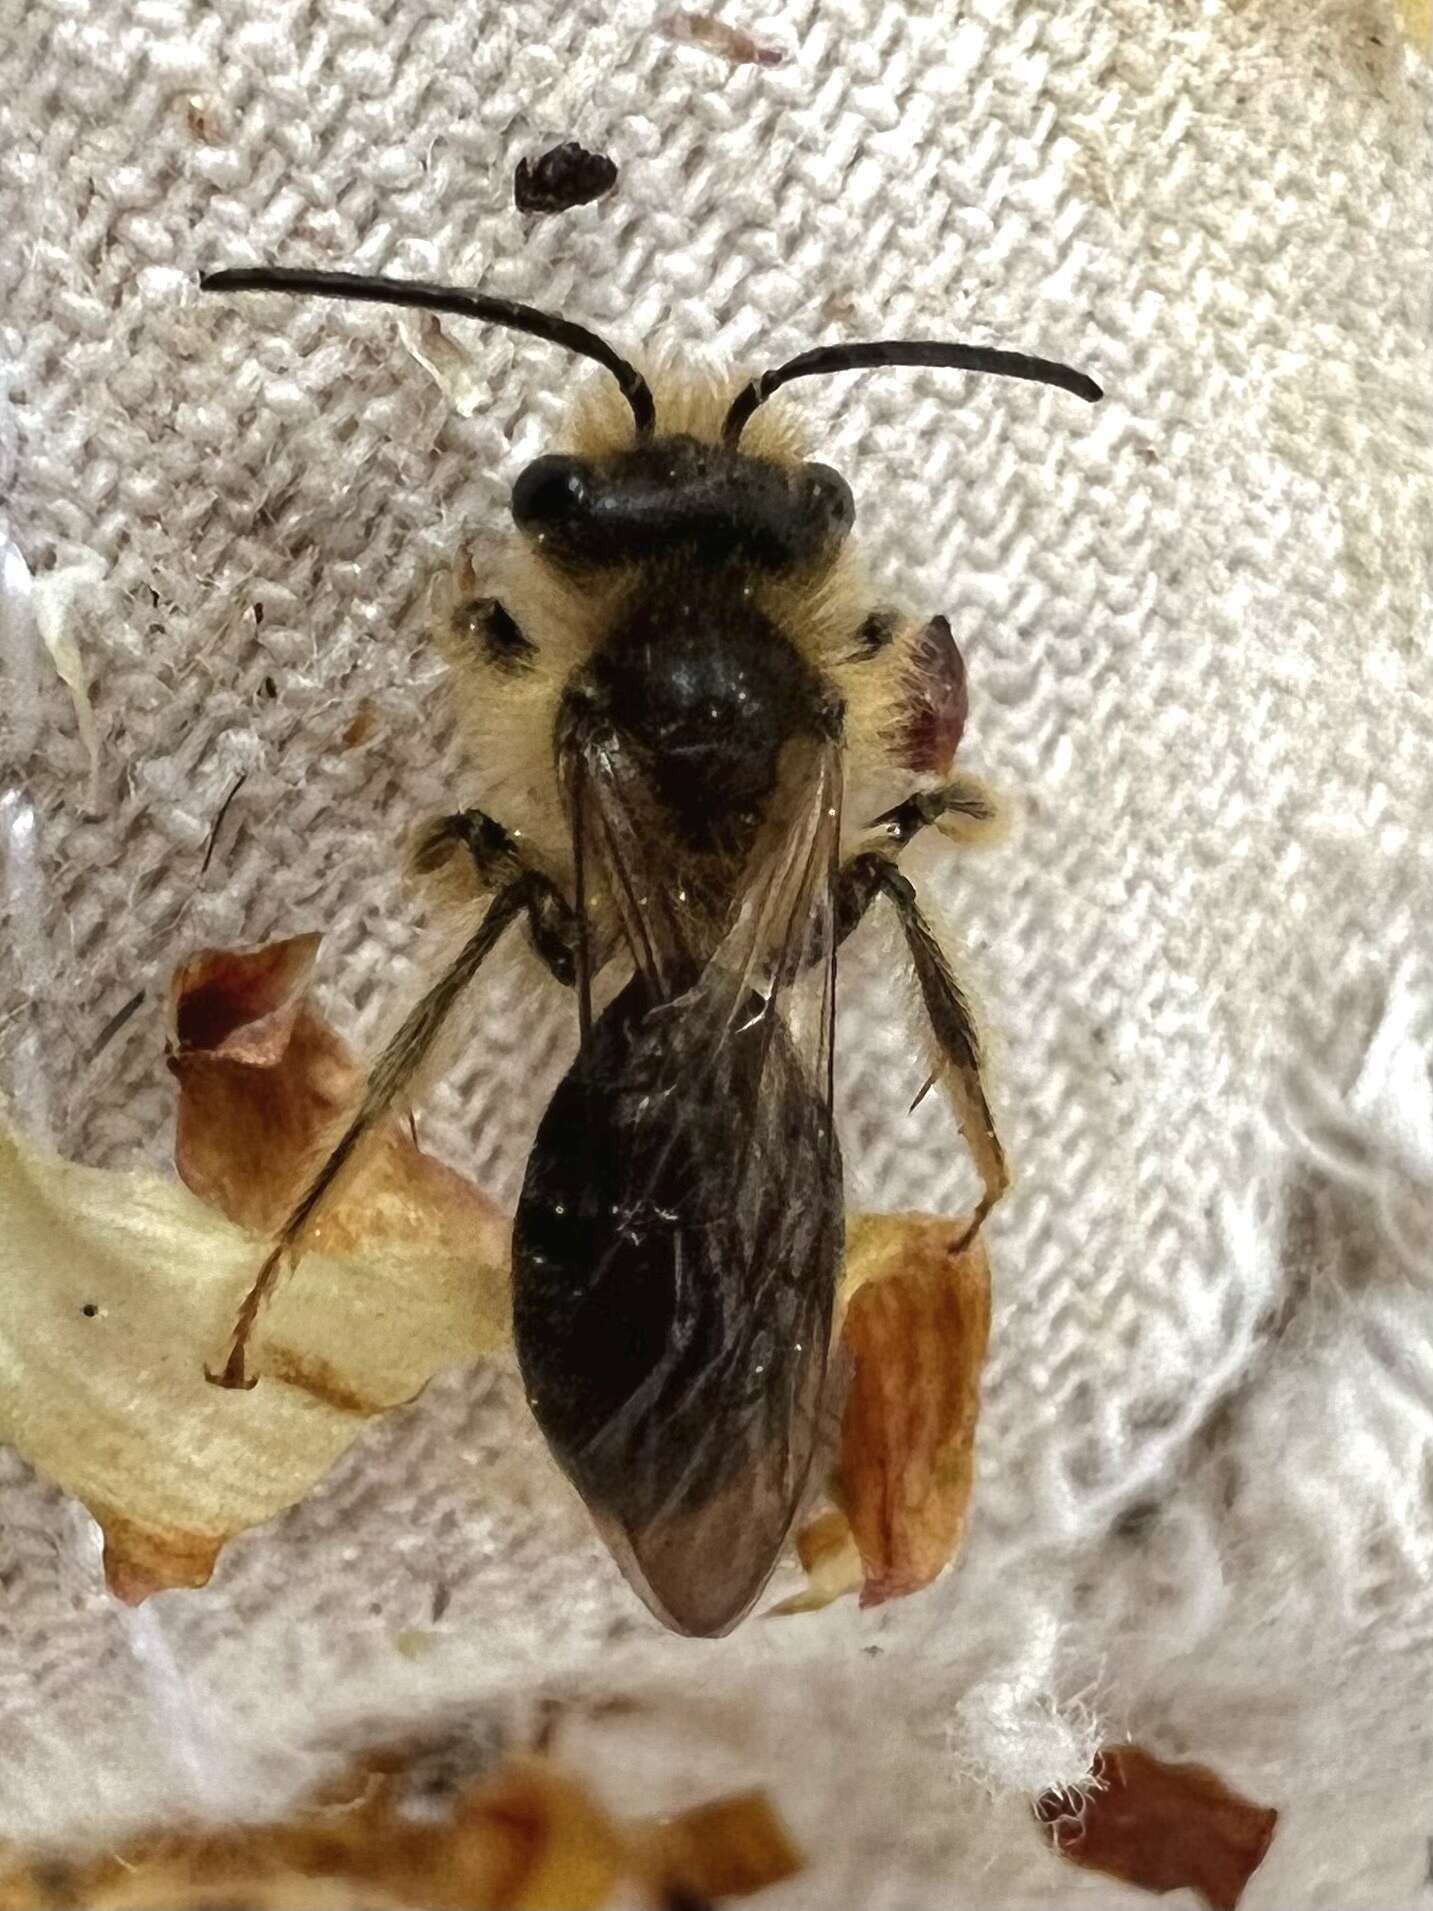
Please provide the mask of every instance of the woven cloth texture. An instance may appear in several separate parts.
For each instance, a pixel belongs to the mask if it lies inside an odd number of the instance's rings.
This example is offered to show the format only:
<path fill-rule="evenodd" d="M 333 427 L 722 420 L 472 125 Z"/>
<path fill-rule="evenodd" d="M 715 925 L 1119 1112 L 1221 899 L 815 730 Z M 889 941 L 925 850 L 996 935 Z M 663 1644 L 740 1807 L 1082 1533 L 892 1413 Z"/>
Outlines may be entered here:
<path fill-rule="evenodd" d="M 805 384 L 790 399 L 851 485 L 882 594 L 951 620 L 972 678 L 968 760 L 1016 802 L 1020 828 L 997 852 L 911 858 L 945 915 L 991 1036 L 997 1113 L 1018 1181 L 988 1230 L 997 1288 L 973 1530 L 959 1571 L 902 1606 L 745 1628 L 718 1646 L 669 1639 L 636 1606 L 546 1458 L 510 1377 L 480 1369 L 447 1376 L 367 1435 L 308 1503 L 230 1547 L 210 1588 L 123 1611 L 102 1593 L 93 1527 L 14 1456 L 0 1455 L 0 1834 L 122 1823 L 155 1809 L 262 1810 L 346 1734 L 439 1717 L 502 1734 L 538 1691 L 642 1696 L 640 1714 L 578 1721 L 566 1746 L 628 1804 L 766 1780 L 818 1861 L 772 1905 L 1067 1904 L 1073 1883 L 1030 1825 L 1025 1791 L 1079 1775 L 1101 1735 L 1207 1760 L 1285 1815 L 1248 1907 L 1422 1904 L 1430 1749 L 1433 1139 L 1428 620 L 1430 243 L 1428 87 L 1382 4 L 816 0 L 724 16 L 787 57 L 755 67 L 673 39 L 638 0 L 0 0 L 0 506 L 7 543 L 0 1063 L 23 1125 L 73 1155 L 116 1167 L 166 1159 L 174 1106 L 162 1058 L 164 982 L 187 950 L 322 928 L 324 1000 L 358 1041 L 378 1041 L 428 973 L 433 939 L 397 874 L 405 831 L 463 798 L 463 767 L 423 614 L 430 579 L 502 524 L 513 473 L 555 437 L 575 374 L 549 347 L 450 323 L 441 381 L 404 345 L 417 329 L 370 307 L 199 298 L 199 268 L 264 260 L 469 282 L 566 312 L 625 344 L 757 367 L 838 336 L 961 336 L 1066 358 L 1106 385 L 1101 408 L 1019 384 L 908 372 Z M 920 1068 L 891 935 L 872 925 L 844 965 L 839 1100 L 856 1203 L 956 1212 L 974 1187 L 958 1137 L 933 1098 L 908 1115 Z M 483 979 L 460 1053 L 421 1111 L 425 1140 L 506 1200 L 574 1039 L 570 1005 L 516 953 Z M 619 189 L 596 207 L 528 222 L 511 205 L 515 160 L 573 136 L 617 159 Z M 79 646 L 94 708 L 94 758 L 25 607 L 43 596 Z M 146 1002 L 97 1057 L 95 1036 L 138 988 Z M 360 748 L 343 736 L 366 699 L 377 728 Z"/>

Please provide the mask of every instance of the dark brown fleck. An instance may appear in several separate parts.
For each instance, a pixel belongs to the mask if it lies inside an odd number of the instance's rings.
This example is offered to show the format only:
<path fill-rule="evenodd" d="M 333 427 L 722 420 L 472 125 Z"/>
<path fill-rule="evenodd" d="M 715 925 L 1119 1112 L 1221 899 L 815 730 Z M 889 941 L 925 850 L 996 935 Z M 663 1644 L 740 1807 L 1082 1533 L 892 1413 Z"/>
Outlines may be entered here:
<path fill-rule="evenodd" d="M 596 201 L 612 190 L 618 181 L 618 166 L 606 155 L 590 152 L 576 142 L 564 142 L 533 159 L 525 158 L 517 164 L 514 177 L 514 198 L 517 209 L 522 213 L 549 214 L 564 211 Z"/>

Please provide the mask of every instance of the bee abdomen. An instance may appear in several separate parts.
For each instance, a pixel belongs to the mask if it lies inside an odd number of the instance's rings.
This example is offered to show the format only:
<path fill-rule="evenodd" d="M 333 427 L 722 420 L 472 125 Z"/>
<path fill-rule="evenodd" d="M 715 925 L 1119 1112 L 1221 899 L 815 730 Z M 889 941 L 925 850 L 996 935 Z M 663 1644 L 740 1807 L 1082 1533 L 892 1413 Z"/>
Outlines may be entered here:
<path fill-rule="evenodd" d="M 680 1003 L 657 1011 L 636 981 L 611 1004 L 547 1109 L 532 1151 L 514 1226 L 514 1330 L 533 1415 L 637 1589 L 666 1623 L 695 1634 L 725 1632 L 747 1611 L 771 1573 L 799 1504 L 814 1451 L 842 1242 L 841 1168 L 826 1110 L 800 1068 L 784 1030 L 738 1015 L 720 1042 L 708 1043 Z"/>

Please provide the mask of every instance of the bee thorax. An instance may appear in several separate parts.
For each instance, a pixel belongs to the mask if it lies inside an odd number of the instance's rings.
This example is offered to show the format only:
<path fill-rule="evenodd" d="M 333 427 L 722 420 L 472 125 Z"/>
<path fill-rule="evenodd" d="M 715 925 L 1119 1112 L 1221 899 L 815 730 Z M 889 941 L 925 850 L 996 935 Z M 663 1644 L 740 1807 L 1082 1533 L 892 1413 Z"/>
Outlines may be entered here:
<path fill-rule="evenodd" d="M 613 632 L 587 672 L 587 705 L 632 751 L 652 795 L 682 842 L 692 849 L 732 849 L 749 840 L 776 786 L 782 750 L 792 738 L 819 735 L 828 699 L 815 674 L 777 628 L 753 604 L 737 582 L 708 580 L 705 589 L 657 593 L 642 600 Z"/>

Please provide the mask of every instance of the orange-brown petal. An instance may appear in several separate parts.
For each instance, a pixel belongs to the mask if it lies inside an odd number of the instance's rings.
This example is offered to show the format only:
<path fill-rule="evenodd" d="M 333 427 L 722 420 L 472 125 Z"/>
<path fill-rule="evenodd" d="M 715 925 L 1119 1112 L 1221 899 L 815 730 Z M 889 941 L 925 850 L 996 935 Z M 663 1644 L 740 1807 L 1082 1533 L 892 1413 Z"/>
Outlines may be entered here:
<path fill-rule="evenodd" d="M 1166 1763 L 1136 1745 L 1103 1748 L 1094 1762 L 1091 1788 L 1075 1797 L 1064 1791 L 1047 1792 L 1036 1801 L 1034 1811 L 1055 1849 L 1074 1863 L 1157 1893 L 1190 1886 L 1213 1911 L 1235 1911 L 1250 1877 L 1266 1855 L 1279 1813 L 1245 1799 L 1202 1763 Z"/>

